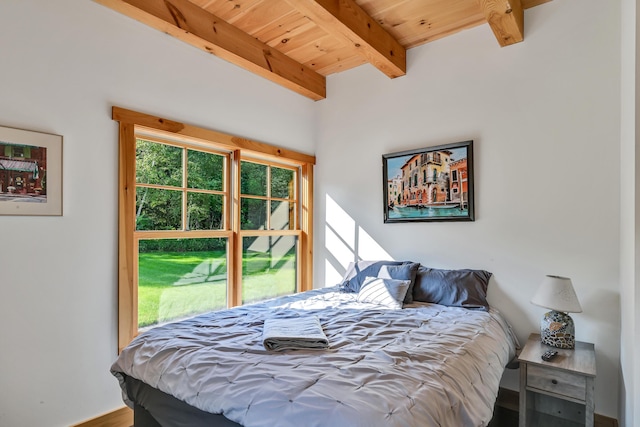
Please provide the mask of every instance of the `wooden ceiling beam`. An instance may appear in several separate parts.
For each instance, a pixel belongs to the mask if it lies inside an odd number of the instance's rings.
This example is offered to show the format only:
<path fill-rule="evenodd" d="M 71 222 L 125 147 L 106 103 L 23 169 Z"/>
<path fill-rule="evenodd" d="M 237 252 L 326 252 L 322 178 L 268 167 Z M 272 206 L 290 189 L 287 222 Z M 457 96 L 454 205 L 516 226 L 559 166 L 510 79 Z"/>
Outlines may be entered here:
<path fill-rule="evenodd" d="M 527 9 L 533 7 L 552 1 L 553 0 L 522 0 L 522 5 L 524 9 Z"/>
<path fill-rule="evenodd" d="M 369 15 L 353 0 L 286 0 L 290 5 L 305 15 L 317 25 L 328 33 L 337 37 L 354 46 L 359 53 L 370 63 L 391 78 L 402 76 L 406 74 L 406 49 L 375 20 Z"/>
<path fill-rule="evenodd" d="M 320 74 L 251 36 L 187 0 L 94 0 L 99 3 L 212 54 L 308 97 L 315 100 L 326 99 L 326 78 Z"/>
<path fill-rule="evenodd" d="M 524 19 L 523 4 L 521 0 L 477 0 L 499 44 L 503 47 L 524 41 Z"/>

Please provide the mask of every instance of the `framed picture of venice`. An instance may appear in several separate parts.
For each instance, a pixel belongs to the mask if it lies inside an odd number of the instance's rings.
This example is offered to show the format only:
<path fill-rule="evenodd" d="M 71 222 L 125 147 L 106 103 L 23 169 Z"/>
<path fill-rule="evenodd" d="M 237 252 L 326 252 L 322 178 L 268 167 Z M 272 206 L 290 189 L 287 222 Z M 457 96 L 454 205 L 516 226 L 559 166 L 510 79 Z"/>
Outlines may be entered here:
<path fill-rule="evenodd" d="M 474 221 L 473 153 L 473 140 L 460 142 L 382 155 L 383 171 L 383 181 L 384 223 L 431 221 Z"/>
<path fill-rule="evenodd" d="M 62 136 L 5 127 L 0 127 L 0 215 L 62 215 Z"/>

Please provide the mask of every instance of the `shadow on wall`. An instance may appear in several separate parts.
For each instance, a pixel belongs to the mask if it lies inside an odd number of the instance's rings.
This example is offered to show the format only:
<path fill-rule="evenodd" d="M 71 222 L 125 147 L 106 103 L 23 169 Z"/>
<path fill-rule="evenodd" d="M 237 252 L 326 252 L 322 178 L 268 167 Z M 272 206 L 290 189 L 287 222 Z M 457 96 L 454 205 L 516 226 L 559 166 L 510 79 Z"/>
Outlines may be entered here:
<path fill-rule="evenodd" d="M 325 286 L 331 286 L 340 282 L 350 262 L 361 260 L 393 260 L 394 258 L 381 246 L 361 227 L 357 225 L 354 219 L 327 194 L 325 200 L 325 248 L 327 252 L 325 262 Z"/>
<path fill-rule="evenodd" d="M 606 324 L 607 330 L 601 329 L 603 334 L 615 333 L 618 329 L 621 321 L 620 294 L 617 292 L 599 289 L 580 299 L 581 304 L 583 309 L 583 313 L 588 313 L 588 321 L 595 323 L 601 326 Z M 607 310 L 602 308 L 607 306 Z M 613 311 L 614 316 L 610 315 Z"/>

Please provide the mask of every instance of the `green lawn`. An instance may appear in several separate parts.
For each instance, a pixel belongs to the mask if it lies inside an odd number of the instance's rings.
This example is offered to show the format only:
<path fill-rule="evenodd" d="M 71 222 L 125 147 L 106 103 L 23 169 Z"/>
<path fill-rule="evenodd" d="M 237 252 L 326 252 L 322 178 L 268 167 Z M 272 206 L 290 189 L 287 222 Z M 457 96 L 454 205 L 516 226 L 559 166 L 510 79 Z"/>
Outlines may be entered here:
<path fill-rule="evenodd" d="M 184 253 L 170 252 L 139 253 L 138 320 L 140 328 L 226 307 L 226 254 L 222 251 Z M 243 271 L 243 303 L 258 301 L 271 297 L 293 293 L 295 289 L 295 255 L 286 255 L 280 258 L 274 267 L 268 254 L 258 254 L 245 257 Z"/>

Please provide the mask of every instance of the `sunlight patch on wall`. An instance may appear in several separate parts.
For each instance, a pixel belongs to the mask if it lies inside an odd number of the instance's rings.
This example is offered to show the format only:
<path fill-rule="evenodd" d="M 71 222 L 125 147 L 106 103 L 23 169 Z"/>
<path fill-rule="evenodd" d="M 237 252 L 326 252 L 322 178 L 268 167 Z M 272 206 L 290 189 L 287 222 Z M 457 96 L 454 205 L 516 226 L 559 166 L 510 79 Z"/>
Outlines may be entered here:
<path fill-rule="evenodd" d="M 339 284 L 341 281 L 344 273 L 340 273 L 331 263 L 330 259 L 325 259 L 325 286 L 331 286 L 335 284 Z"/>
<path fill-rule="evenodd" d="M 356 221 L 327 194 L 326 198 L 325 225 L 325 248 L 327 252 L 325 259 L 325 286 L 331 286 L 340 282 L 350 263 L 361 260 L 390 260 L 394 259 L 385 249 L 376 242 L 374 238 L 361 227 L 356 225 Z"/>
<path fill-rule="evenodd" d="M 331 227 L 327 225 L 325 228 L 325 246 L 328 251 L 341 266 L 345 271 L 350 262 L 354 261 L 354 250 L 350 248 L 345 244 L 344 239 L 337 235 Z"/>
<path fill-rule="evenodd" d="M 358 242 L 358 258 L 364 260 L 391 260 L 394 258 L 369 235 L 362 227 L 358 227 L 358 234 L 357 238 Z"/>
<path fill-rule="evenodd" d="M 326 197 L 326 207 L 325 218 L 326 224 L 332 228 L 335 232 L 335 234 L 341 238 L 345 244 L 353 250 L 355 250 L 356 240 L 356 227 L 355 220 L 345 211 L 328 195 Z"/>

